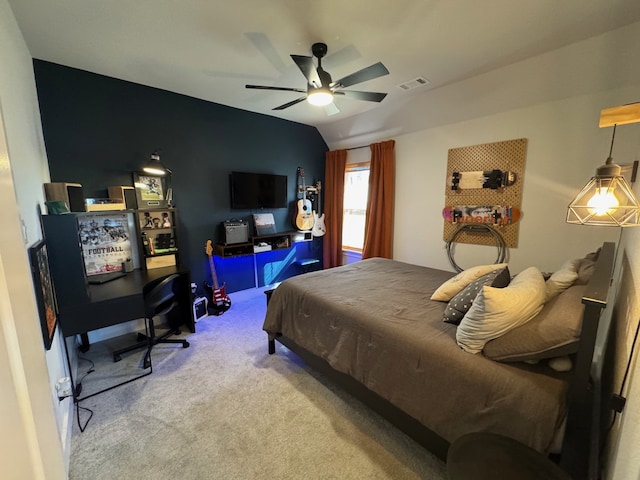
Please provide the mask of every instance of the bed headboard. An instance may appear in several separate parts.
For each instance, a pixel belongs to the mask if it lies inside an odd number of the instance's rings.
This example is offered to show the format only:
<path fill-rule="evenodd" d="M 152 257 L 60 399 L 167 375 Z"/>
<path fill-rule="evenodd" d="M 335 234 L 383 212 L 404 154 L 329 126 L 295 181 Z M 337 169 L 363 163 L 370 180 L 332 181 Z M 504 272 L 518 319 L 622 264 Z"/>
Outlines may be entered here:
<path fill-rule="evenodd" d="M 594 351 L 606 351 L 607 334 L 598 335 L 598 327 L 602 312 L 607 306 L 607 300 L 611 283 L 615 259 L 615 243 L 604 242 L 595 266 L 594 271 L 581 302 L 585 305 L 579 349 L 576 355 L 575 367 L 569 383 L 567 422 L 560 463 L 563 468 L 575 478 L 595 480 L 599 478 L 599 455 L 601 443 L 601 418 L 602 394 L 600 386 L 600 373 L 603 367 L 594 357 Z"/>

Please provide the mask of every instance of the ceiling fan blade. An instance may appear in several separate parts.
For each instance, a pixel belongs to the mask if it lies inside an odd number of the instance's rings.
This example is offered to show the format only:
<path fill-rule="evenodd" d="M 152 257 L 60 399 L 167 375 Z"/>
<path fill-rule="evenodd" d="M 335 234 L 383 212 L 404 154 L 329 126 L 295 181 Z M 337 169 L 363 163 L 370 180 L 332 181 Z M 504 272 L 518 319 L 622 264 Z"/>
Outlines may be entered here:
<path fill-rule="evenodd" d="M 340 113 L 340 111 L 333 101 L 332 103 L 329 104 L 324 106 L 325 111 L 328 116 L 331 116 Z"/>
<path fill-rule="evenodd" d="M 299 68 L 307 80 L 308 83 L 317 87 L 322 87 L 321 81 L 319 77 L 312 57 L 296 55 L 291 54 L 291 57 Z"/>
<path fill-rule="evenodd" d="M 306 95 L 295 100 L 279 106 L 272 109 L 273 110 L 282 110 L 301 102 L 305 100 L 306 100 Z"/>
<path fill-rule="evenodd" d="M 351 91 L 343 90 L 334 92 L 334 95 L 343 95 L 349 98 L 360 100 L 371 101 L 376 102 L 380 102 L 386 97 L 387 93 L 373 92 Z"/>
<path fill-rule="evenodd" d="M 346 87 L 360 83 L 389 74 L 388 69 L 380 62 L 372 65 L 347 76 L 340 79 L 332 83 L 330 87 Z"/>
<path fill-rule="evenodd" d="M 306 93 L 306 90 L 296 88 L 280 87 L 267 86 L 253 85 L 248 85 L 248 84 L 244 86 L 249 89 L 273 90 L 282 91 L 290 91 L 302 93 Z"/>

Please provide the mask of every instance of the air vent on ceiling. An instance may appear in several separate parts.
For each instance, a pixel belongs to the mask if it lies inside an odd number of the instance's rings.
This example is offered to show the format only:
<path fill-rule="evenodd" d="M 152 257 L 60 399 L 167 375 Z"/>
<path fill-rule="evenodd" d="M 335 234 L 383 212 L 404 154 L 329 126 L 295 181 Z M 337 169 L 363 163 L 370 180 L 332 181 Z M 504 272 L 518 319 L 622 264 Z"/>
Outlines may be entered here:
<path fill-rule="evenodd" d="M 399 88 L 406 91 L 410 90 L 426 85 L 430 83 L 426 78 L 422 77 L 418 77 L 416 78 L 398 85 L 398 89 Z"/>

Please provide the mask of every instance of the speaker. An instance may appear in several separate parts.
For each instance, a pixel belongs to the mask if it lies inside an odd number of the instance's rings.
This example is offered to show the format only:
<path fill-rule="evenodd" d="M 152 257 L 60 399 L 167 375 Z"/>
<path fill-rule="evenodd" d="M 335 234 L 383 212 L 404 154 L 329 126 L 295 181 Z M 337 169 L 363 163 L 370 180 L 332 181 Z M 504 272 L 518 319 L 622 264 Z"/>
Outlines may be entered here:
<path fill-rule="evenodd" d="M 86 210 L 85 201 L 82 186 L 82 184 L 61 182 L 44 183 L 45 197 L 48 202 L 57 201 L 65 202 L 71 212 L 85 212 Z"/>
<path fill-rule="evenodd" d="M 130 186 L 109 186 L 108 189 L 109 198 L 119 200 L 125 204 L 126 209 L 137 209 L 137 200 L 136 195 L 135 188 Z"/>
<path fill-rule="evenodd" d="M 203 317 L 208 316 L 208 300 L 204 297 L 195 297 L 193 304 L 193 311 L 194 319 L 196 322 Z"/>
<path fill-rule="evenodd" d="M 224 235 L 224 241 L 225 245 L 241 243 L 248 243 L 248 222 L 241 220 L 234 220 L 232 221 L 228 221 L 222 222 L 223 231 Z"/>

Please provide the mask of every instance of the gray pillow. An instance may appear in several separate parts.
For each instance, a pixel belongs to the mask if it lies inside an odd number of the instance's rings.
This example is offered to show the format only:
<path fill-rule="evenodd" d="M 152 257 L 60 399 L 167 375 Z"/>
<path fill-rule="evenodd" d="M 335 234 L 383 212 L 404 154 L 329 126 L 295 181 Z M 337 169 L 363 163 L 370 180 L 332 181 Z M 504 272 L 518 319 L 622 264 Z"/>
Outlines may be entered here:
<path fill-rule="evenodd" d="M 506 362 L 527 361 L 533 361 L 560 356 L 576 352 L 581 332 L 584 307 L 581 300 L 587 286 L 581 285 L 574 285 L 547 302 L 538 315 L 528 322 L 487 343 L 484 347 L 484 355 L 494 360 Z"/>
<path fill-rule="evenodd" d="M 505 288 L 509 283 L 511 277 L 507 266 L 503 268 L 497 269 L 485 274 L 473 281 L 451 299 L 448 304 L 444 312 L 444 321 L 453 324 L 458 325 L 466 313 L 470 308 L 483 286 L 490 286 L 498 288 Z"/>
<path fill-rule="evenodd" d="M 599 248 L 597 251 L 587 254 L 581 261 L 578 267 L 577 274 L 578 272 L 578 277 L 574 283 L 574 285 L 585 285 L 589 283 L 591 277 L 601 249 Z"/>

